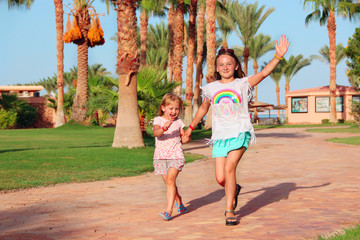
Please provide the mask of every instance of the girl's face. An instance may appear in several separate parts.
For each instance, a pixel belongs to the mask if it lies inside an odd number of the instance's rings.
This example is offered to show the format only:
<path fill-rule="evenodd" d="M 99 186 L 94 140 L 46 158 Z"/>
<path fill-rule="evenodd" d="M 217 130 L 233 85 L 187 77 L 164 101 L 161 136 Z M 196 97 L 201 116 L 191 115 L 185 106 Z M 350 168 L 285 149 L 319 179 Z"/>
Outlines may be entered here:
<path fill-rule="evenodd" d="M 175 121 L 178 116 L 180 112 L 180 107 L 178 102 L 171 102 L 171 103 L 165 106 L 161 106 L 161 110 L 163 111 L 163 116 L 165 119 Z"/>
<path fill-rule="evenodd" d="M 222 79 L 234 79 L 234 71 L 238 69 L 238 65 L 236 63 L 234 58 L 228 55 L 222 55 L 217 58 L 216 66 L 216 70 L 220 75 Z"/>

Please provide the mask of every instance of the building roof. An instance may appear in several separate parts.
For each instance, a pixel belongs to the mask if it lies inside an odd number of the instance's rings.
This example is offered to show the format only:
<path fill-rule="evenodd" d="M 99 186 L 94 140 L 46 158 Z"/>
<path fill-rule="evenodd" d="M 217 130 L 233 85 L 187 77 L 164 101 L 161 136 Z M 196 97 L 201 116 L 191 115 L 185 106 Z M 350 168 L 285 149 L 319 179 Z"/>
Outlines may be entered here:
<path fill-rule="evenodd" d="M 291 91 L 290 91 L 285 95 L 297 95 L 301 94 L 306 95 L 306 94 L 323 93 L 329 93 L 330 91 L 329 86 L 321 86 L 323 87 L 318 87 L 312 88 L 302 89 Z M 336 92 L 343 93 L 347 92 L 352 93 L 356 93 L 357 91 L 352 87 L 340 85 L 337 85 L 336 88 Z"/>
<path fill-rule="evenodd" d="M 32 86 L 0 86 L 0 91 L 24 91 L 33 92 L 40 91 L 44 89 L 44 87 L 42 86 L 30 85 Z"/>

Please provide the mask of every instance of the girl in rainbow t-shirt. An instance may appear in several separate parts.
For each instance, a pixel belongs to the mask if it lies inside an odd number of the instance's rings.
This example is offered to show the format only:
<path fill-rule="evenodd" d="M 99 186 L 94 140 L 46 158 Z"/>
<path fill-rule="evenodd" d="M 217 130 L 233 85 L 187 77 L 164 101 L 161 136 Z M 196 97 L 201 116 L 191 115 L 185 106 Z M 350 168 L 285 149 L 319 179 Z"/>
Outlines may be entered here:
<path fill-rule="evenodd" d="M 248 109 L 248 104 L 252 96 L 252 89 L 271 73 L 275 68 L 287 51 L 290 43 L 285 35 L 280 37 L 280 43 L 276 42 L 275 46 L 276 52 L 273 59 L 269 62 L 261 72 L 249 77 L 245 77 L 238 59 L 232 49 L 220 49 L 215 59 L 216 67 L 216 72 L 215 74 L 217 81 L 208 84 L 202 88 L 202 92 L 204 99 L 187 131 L 186 129 L 185 136 L 190 137 L 194 128 L 207 113 L 211 104 L 212 110 L 212 136 L 209 143 L 212 147 L 212 155 L 215 160 L 215 173 L 217 182 L 225 188 L 226 198 L 226 208 L 225 213 L 226 221 L 226 225 L 236 225 L 237 221 L 234 210 L 236 209 L 239 194 L 241 189 L 240 185 L 236 183 L 236 168 L 241 158 L 248 147 L 250 141 L 255 143 L 255 136 Z"/>

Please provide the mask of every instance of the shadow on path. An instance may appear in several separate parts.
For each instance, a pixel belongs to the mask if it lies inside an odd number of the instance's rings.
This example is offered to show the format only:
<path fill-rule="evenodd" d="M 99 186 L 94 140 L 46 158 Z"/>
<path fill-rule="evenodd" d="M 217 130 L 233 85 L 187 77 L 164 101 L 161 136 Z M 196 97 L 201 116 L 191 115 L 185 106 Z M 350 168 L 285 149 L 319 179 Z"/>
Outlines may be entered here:
<path fill-rule="evenodd" d="M 189 201 L 187 206 L 186 206 L 189 212 L 193 211 L 197 209 L 206 205 L 220 201 L 225 195 L 225 193 L 224 189 L 219 189 L 206 195 L 202 197 Z"/>
<path fill-rule="evenodd" d="M 242 218 L 255 212 L 261 208 L 268 205 L 281 200 L 287 200 L 291 192 L 300 189 L 315 188 L 330 185 L 330 183 L 324 183 L 324 184 L 305 187 L 300 187 L 296 186 L 296 183 L 290 182 L 284 182 L 286 183 L 281 183 L 273 187 L 268 187 L 257 190 L 241 193 L 240 195 L 262 191 L 265 191 L 249 201 L 235 213 L 240 215 L 237 217 L 239 221 Z"/>

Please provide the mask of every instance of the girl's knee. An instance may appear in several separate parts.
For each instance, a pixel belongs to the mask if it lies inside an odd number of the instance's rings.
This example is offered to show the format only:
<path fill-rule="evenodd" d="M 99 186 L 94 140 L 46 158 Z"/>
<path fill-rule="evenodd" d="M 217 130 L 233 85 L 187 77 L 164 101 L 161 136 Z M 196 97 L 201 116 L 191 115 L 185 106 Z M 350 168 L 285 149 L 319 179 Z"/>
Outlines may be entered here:
<path fill-rule="evenodd" d="M 216 176 L 216 180 L 220 186 L 221 185 L 223 188 L 225 185 L 225 178 L 224 177 Z"/>

